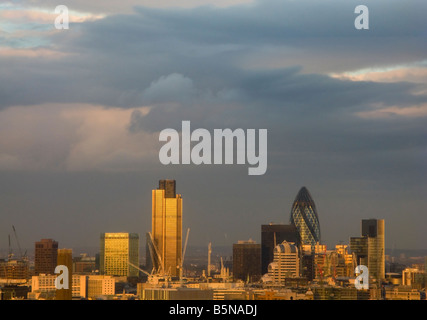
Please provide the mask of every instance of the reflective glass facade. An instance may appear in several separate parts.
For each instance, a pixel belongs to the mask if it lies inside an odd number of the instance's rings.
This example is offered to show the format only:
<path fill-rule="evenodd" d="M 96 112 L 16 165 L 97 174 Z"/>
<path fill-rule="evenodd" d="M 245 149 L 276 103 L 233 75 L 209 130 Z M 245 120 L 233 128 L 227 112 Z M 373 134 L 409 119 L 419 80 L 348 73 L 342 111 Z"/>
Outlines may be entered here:
<path fill-rule="evenodd" d="M 316 243 L 320 242 L 320 228 L 319 221 L 316 209 L 315 204 L 308 190 L 303 186 L 298 193 L 295 199 L 292 207 L 291 216 L 290 220 L 291 224 L 295 225 L 298 231 L 299 241 L 301 245 L 310 245 L 314 246 Z"/>
<path fill-rule="evenodd" d="M 134 233 L 102 233 L 101 236 L 100 264 L 101 274 L 105 275 L 122 276 L 138 276 L 139 271 L 128 263 L 139 266 L 139 235 Z"/>
<path fill-rule="evenodd" d="M 176 184 L 175 180 L 160 180 L 158 189 L 152 191 L 152 235 L 153 239 L 149 241 L 150 246 L 155 246 L 157 249 L 149 248 L 152 262 L 154 268 L 172 276 L 179 276 L 179 266 L 181 262 L 182 242 L 182 196 L 176 193 Z M 156 257 L 155 251 L 157 251 L 159 256 Z"/>

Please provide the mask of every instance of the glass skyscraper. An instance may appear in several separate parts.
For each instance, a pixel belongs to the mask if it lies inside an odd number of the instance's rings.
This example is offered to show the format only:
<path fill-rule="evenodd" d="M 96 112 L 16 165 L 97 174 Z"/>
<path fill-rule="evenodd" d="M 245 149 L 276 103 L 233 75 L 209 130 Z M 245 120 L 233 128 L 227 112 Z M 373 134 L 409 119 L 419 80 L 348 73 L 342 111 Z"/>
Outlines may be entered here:
<path fill-rule="evenodd" d="M 179 276 L 179 267 L 181 263 L 182 256 L 182 198 L 180 194 L 176 194 L 176 180 L 160 180 L 158 189 L 152 190 L 152 237 L 148 239 L 148 246 L 150 259 L 149 264 L 152 263 L 153 267 L 161 273 L 168 274 L 173 277 Z"/>
<path fill-rule="evenodd" d="M 302 245 L 309 245 L 313 246 L 320 242 L 320 228 L 319 221 L 316 209 L 315 204 L 309 192 L 306 187 L 302 187 L 299 191 L 293 203 L 291 212 L 290 223 L 295 226 L 298 232 L 299 244 Z"/>
<path fill-rule="evenodd" d="M 135 233 L 102 233 L 101 236 L 100 265 L 100 270 L 102 275 L 123 276 L 138 276 L 139 272 L 136 268 L 129 264 L 130 263 L 137 266 L 139 265 L 139 235 Z"/>

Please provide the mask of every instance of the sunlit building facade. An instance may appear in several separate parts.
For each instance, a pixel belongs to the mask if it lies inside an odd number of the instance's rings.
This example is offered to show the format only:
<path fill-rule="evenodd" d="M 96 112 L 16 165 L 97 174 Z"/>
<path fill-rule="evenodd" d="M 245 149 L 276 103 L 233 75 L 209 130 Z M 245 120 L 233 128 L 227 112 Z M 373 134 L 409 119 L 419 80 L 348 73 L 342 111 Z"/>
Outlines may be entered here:
<path fill-rule="evenodd" d="M 298 242 L 298 234 L 297 230 L 295 226 L 290 224 L 287 225 L 283 224 L 277 224 L 269 223 L 271 224 L 261 226 L 261 270 L 262 274 L 266 274 L 268 271 L 268 265 L 273 262 L 274 256 L 274 250 L 276 246 L 284 241 L 296 243 Z"/>
<path fill-rule="evenodd" d="M 68 285 L 64 284 L 65 287 L 60 289 L 56 290 L 56 300 L 71 300 L 73 296 L 73 277 L 72 270 L 73 268 L 72 249 L 58 249 L 57 263 L 62 266 L 66 266 L 68 270 L 68 275 L 61 281 L 66 281 L 68 278 Z"/>
<path fill-rule="evenodd" d="M 139 235 L 135 233 L 102 233 L 101 236 L 100 265 L 100 271 L 102 275 L 122 276 L 126 276 L 130 277 L 139 275 L 139 270 L 131 265 L 139 266 Z"/>
<path fill-rule="evenodd" d="M 367 254 L 369 272 L 371 276 L 379 281 L 385 279 L 385 221 L 382 219 L 367 219 L 362 221 L 362 236 L 366 237 L 368 242 L 368 256 Z"/>
<path fill-rule="evenodd" d="M 31 283 L 31 294 L 29 298 L 39 300 L 51 300 L 56 299 L 58 300 L 65 300 L 63 295 L 60 299 L 58 299 L 58 291 L 55 286 L 55 281 L 58 276 L 54 274 L 50 275 L 41 274 L 37 276 L 32 276 Z M 87 276 L 81 275 L 71 275 L 70 278 L 72 298 L 78 299 L 86 297 L 87 283 Z M 69 296 L 67 300 L 71 298 Z"/>
<path fill-rule="evenodd" d="M 298 232 L 299 242 L 300 245 L 308 245 L 315 246 L 320 240 L 320 226 L 317 211 L 313 200 L 309 192 L 306 187 L 302 187 L 299 191 L 293 203 L 291 212 L 291 216 L 290 220 L 291 224 L 295 226 Z"/>
<path fill-rule="evenodd" d="M 350 249 L 355 256 L 356 264 L 365 265 L 368 267 L 370 277 L 378 281 L 385 279 L 385 221 L 382 219 L 364 219 L 361 223 L 361 229 L 362 237 L 350 237 Z"/>
<path fill-rule="evenodd" d="M 284 241 L 275 247 L 274 252 L 274 258 L 273 262 L 269 264 L 268 273 L 269 277 L 273 282 L 277 284 L 284 283 L 286 278 L 299 277 L 300 275 L 300 262 L 298 248 L 294 243 L 290 243 L 286 241 Z"/>
<path fill-rule="evenodd" d="M 160 180 L 158 189 L 152 190 L 152 231 L 148 246 L 150 259 L 153 266 L 156 271 L 169 275 L 173 277 L 179 276 L 179 267 L 181 263 L 182 255 L 182 198 L 180 194 L 176 194 L 176 180 Z"/>

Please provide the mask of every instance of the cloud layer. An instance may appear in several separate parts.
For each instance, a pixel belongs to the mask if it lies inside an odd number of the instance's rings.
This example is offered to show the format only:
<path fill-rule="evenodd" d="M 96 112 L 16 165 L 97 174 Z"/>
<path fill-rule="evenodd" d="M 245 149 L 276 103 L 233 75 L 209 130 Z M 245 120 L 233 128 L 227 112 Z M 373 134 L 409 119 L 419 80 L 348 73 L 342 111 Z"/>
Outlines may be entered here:
<path fill-rule="evenodd" d="M 427 109 L 427 24 L 424 14 L 427 8 L 426 1 L 378 0 L 366 3 L 370 11 L 370 29 L 362 31 L 354 29 L 356 1 L 202 1 L 183 1 L 177 9 L 175 1 L 154 5 L 153 1 L 102 1 L 102 7 L 98 2 L 69 1 L 72 18 L 69 30 L 56 30 L 53 25 L 55 1 L 6 2 L 1 8 L 0 57 L 0 174 L 14 182 L 11 173 L 62 174 L 72 179 L 80 172 L 91 174 L 130 174 L 147 176 L 148 193 L 165 174 L 181 177 L 184 191 L 192 195 L 191 187 L 201 179 L 212 182 L 213 190 L 223 189 L 228 177 L 236 178 L 219 197 L 227 208 L 211 203 L 211 209 L 204 212 L 202 200 L 211 201 L 205 195 L 196 192 L 188 210 L 191 222 L 204 221 L 220 228 L 212 217 L 219 211 L 236 219 L 252 219 L 251 232 L 267 219 L 259 213 L 266 208 L 272 212 L 271 220 L 287 222 L 288 208 L 280 208 L 284 192 L 290 202 L 303 183 L 324 201 L 322 216 L 325 222 L 335 219 L 345 224 L 347 214 L 358 223 L 362 213 L 384 216 L 390 223 L 390 230 L 397 232 L 401 219 L 399 210 L 407 204 L 410 218 L 416 220 L 425 204 L 419 197 L 419 192 L 426 191 Z M 166 128 L 179 129 L 183 120 L 190 120 L 193 128 L 267 128 L 269 133 L 269 163 L 267 175 L 248 182 L 244 167 L 162 167 L 158 162 L 159 132 Z M 246 200 L 243 193 L 232 201 L 229 196 L 237 190 L 262 194 L 266 198 L 241 209 Z M 99 203 L 113 197 L 114 191 L 108 190 L 94 202 Z M 128 192 L 121 193 L 124 203 L 136 184 L 130 184 Z M 343 235 L 331 229 L 330 242 Z M 47 183 L 39 195 L 52 192 Z M 37 213 L 50 210 L 48 202 Z M 338 191 L 343 200 L 333 201 Z M 11 222 L 16 208 L 5 220 Z M 236 239 L 247 235 L 243 232 L 235 235 Z M 134 214 L 141 214 L 135 203 Z M 350 230 L 358 235 L 359 229 L 354 227 Z M 416 245 L 408 239 L 407 245 Z"/>

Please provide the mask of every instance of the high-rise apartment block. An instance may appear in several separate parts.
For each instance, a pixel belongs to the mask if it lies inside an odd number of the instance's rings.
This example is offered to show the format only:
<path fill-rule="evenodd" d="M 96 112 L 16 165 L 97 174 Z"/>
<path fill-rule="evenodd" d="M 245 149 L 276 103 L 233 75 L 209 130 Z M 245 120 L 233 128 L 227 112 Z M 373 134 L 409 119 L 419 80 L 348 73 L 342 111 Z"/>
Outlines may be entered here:
<path fill-rule="evenodd" d="M 135 233 L 101 233 L 100 268 L 100 273 L 104 275 L 121 276 L 125 276 L 129 277 L 138 276 L 139 270 L 133 266 L 139 266 L 139 235 Z"/>

